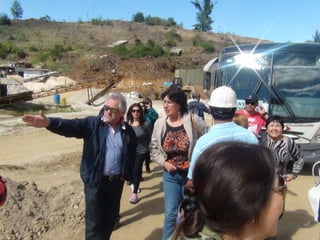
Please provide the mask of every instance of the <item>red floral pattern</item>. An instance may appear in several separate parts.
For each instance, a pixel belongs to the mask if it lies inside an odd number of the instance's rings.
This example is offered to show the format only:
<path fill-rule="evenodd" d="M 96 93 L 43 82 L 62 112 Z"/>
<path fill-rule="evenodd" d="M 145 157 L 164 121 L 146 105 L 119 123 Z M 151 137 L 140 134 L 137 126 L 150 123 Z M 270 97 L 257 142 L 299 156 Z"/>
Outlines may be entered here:
<path fill-rule="evenodd" d="M 184 125 L 182 125 L 178 127 L 171 127 L 167 125 L 167 130 L 164 137 L 162 145 L 163 149 L 167 154 L 168 155 L 168 159 L 167 161 L 174 165 L 178 169 L 183 170 L 187 170 L 189 167 L 188 155 L 188 151 L 190 144 L 189 138 L 183 126 Z"/>

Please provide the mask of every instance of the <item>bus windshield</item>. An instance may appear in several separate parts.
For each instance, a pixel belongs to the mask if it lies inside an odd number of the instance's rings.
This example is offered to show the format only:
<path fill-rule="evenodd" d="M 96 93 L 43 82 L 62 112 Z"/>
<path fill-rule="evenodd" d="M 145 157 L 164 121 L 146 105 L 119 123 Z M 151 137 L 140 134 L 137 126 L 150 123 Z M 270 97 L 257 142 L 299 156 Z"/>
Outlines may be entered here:
<path fill-rule="evenodd" d="M 293 52 L 282 50 L 274 51 L 251 53 L 231 53 L 227 55 L 222 55 L 217 71 L 216 80 L 216 85 L 229 85 L 236 91 L 238 99 L 238 108 L 244 108 L 244 99 L 251 94 L 256 94 L 259 98 L 259 102 L 267 108 L 270 114 L 279 115 L 291 122 L 298 122 L 303 119 L 304 122 L 309 121 L 318 121 L 320 118 L 320 113 L 319 109 L 320 103 L 320 53 L 308 52 Z"/>

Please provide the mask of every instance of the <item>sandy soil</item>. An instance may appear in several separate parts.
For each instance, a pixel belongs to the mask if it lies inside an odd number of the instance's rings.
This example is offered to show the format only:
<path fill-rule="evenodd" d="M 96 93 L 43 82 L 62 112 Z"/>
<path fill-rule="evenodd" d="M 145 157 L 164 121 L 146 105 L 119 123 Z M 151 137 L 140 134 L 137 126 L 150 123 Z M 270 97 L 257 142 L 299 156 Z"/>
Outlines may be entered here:
<path fill-rule="evenodd" d="M 70 139 L 54 135 L 43 129 L 37 129 L 24 126 L 20 118 L 2 115 L 0 119 L 0 174 L 7 180 L 9 192 L 6 204 L 0 208 L 0 239 L 70 239 L 75 240 L 84 239 L 84 208 L 83 187 L 79 175 L 79 161 L 81 154 L 82 140 Z M 156 240 L 161 238 L 163 218 L 163 198 L 161 174 L 161 169 L 156 163 L 152 162 L 152 174 L 143 173 L 145 180 L 141 184 L 140 202 L 134 206 L 127 201 L 131 191 L 129 186 L 125 185 L 121 204 L 121 226 L 112 234 L 112 239 L 117 240 L 127 239 L 134 240 L 139 240 L 143 239 Z M 287 198 L 285 216 L 280 220 L 278 239 L 284 240 L 319 239 L 319 225 L 314 221 L 307 197 L 307 191 L 313 184 L 313 179 L 309 174 L 305 174 L 289 185 L 289 191 Z M 75 113 L 54 114 L 54 116 L 60 116 L 68 118 L 97 114 L 99 108 L 81 106 L 82 111 Z M 65 95 L 68 102 L 73 98 L 69 95 Z M 162 105 L 154 103 L 157 108 Z M 46 100 L 51 101 L 52 97 Z"/>

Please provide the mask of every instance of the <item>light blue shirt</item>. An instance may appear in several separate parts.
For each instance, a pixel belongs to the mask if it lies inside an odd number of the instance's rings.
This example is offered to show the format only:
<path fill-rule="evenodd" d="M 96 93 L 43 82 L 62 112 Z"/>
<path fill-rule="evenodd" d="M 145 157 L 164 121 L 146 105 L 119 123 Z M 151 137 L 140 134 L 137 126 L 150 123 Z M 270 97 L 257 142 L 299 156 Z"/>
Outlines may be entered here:
<path fill-rule="evenodd" d="M 195 164 L 198 158 L 201 154 L 204 151 L 212 145 L 219 142 L 230 141 L 239 141 L 248 143 L 253 144 L 258 144 L 258 140 L 254 134 L 250 131 L 240 126 L 233 122 L 224 123 L 213 125 L 209 131 L 201 137 L 198 140 L 193 150 L 192 155 L 190 166 L 188 172 L 188 178 L 192 180 L 192 175 Z"/>
<path fill-rule="evenodd" d="M 107 126 L 106 129 L 107 133 L 105 158 L 104 171 L 104 175 L 111 176 L 117 175 L 121 174 L 122 162 L 122 152 L 123 144 L 121 138 L 121 126 L 118 126 L 115 130 L 114 135 L 111 130 L 111 129 L 112 128 Z"/>

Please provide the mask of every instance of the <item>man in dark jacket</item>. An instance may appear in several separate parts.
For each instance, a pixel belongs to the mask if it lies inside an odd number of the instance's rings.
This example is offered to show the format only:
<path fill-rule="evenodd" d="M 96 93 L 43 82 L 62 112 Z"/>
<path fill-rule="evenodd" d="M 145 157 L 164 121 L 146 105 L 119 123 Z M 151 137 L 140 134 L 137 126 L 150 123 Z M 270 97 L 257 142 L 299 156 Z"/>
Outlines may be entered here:
<path fill-rule="evenodd" d="M 67 137 L 83 138 L 84 142 L 80 170 L 80 174 L 84 184 L 86 215 L 85 214 L 86 232 L 86 240 L 100 240 L 110 239 L 111 234 L 120 208 L 120 202 L 124 180 L 132 181 L 133 177 L 133 170 L 137 144 L 135 134 L 131 126 L 124 122 L 124 116 L 127 107 L 126 100 L 123 95 L 115 93 L 110 93 L 107 98 L 103 109 L 98 116 L 94 117 L 93 116 L 80 119 L 74 119 L 48 118 L 41 111 L 39 115 L 24 115 L 22 119 L 27 125 L 40 128 L 45 128 L 54 133 Z"/>
<path fill-rule="evenodd" d="M 195 114 L 196 114 L 204 120 L 204 112 L 208 113 L 209 115 L 210 111 L 210 110 L 204 103 L 200 102 L 200 94 L 196 92 L 195 91 L 192 95 L 193 101 L 192 100 L 189 104 L 188 102 L 188 109 L 190 113 Z"/>

